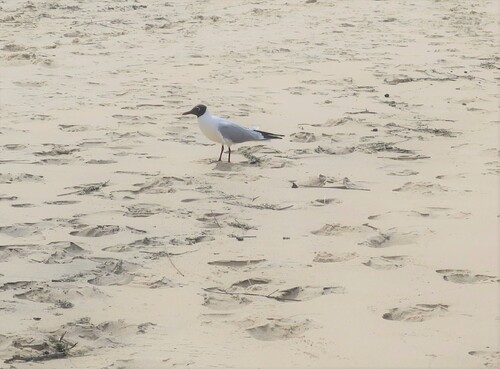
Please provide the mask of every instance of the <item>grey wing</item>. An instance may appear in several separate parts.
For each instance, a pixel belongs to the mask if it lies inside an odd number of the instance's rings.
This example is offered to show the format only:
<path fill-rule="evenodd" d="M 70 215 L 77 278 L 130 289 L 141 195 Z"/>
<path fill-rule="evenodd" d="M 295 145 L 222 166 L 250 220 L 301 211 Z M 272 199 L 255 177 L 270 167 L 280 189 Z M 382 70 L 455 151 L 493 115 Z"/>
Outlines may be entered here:
<path fill-rule="evenodd" d="M 225 140 L 230 141 L 233 143 L 240 143 L 250 141 L 261 140 L 263 139 L 262 134 L 251 129 L 240 126 L 231 122 L 227 122 L 226 124 L 222 124 L 218 127 L 219 131 Z"/>

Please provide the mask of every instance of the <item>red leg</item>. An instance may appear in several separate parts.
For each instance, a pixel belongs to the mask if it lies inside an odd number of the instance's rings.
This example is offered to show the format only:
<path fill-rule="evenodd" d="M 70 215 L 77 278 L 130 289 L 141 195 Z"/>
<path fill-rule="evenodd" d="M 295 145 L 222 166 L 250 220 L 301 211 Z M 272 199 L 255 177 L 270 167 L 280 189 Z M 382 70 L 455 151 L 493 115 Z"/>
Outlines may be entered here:
<path fill-rule="evenodd" d="M 220 155 L 218 161 L 221 161 L 223 152 L 224 150 L 224 146 L 223 144 L 221 150 Z"/>

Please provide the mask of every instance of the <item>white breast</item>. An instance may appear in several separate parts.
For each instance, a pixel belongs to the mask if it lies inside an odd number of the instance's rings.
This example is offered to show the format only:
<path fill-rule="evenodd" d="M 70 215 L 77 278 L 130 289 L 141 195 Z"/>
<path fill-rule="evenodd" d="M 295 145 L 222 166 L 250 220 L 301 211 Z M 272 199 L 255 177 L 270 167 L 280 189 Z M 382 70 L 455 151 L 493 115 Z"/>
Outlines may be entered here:
<path fill-rule="evenodd" d="M 215 142 L 219 143 L 224 144 L 224 142 L 217 128 L 217 118 L 209 115 L 205 114 L 198 118 L 198 123 L 201 130 L 206 137 Z"/>

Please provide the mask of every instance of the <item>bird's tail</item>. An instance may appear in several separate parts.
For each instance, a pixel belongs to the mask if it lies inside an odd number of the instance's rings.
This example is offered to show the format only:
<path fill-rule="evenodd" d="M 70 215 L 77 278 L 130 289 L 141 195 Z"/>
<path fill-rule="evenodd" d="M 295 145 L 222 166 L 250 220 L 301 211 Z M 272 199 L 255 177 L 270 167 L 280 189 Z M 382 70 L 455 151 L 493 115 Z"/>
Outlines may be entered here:
<path fill-rule="evenodd" d="M 258 130 L 254 130 L 257 132 L 261 134 L 264 138 L 265 139 L 283 139 L 281 138 L 285 136 L 284 135 L 276 134 L 262 131 Z"/>

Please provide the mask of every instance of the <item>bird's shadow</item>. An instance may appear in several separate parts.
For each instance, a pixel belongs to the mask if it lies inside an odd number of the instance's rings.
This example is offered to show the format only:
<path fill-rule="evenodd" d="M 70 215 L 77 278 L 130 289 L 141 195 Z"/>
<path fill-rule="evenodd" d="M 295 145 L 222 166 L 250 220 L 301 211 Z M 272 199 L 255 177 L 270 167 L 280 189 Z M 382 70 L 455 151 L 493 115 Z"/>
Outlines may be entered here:
<path fill-rule="evenodd" d="M 213 170 L 229 172 L 235 172 L 243 170 L 245 166 L 244 163 L 231 163 L 220 161 L 214 161 L 215 165 L 213 169 Z"/>

